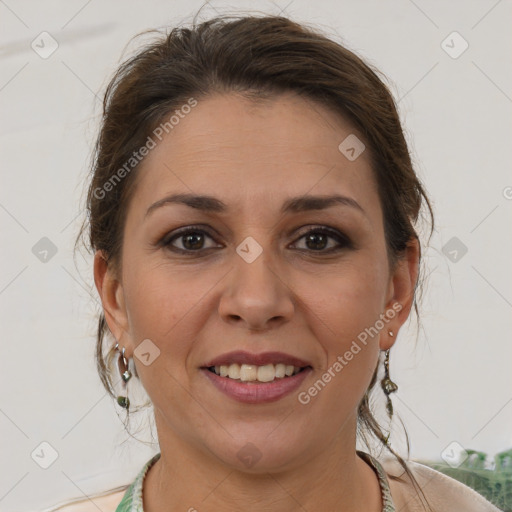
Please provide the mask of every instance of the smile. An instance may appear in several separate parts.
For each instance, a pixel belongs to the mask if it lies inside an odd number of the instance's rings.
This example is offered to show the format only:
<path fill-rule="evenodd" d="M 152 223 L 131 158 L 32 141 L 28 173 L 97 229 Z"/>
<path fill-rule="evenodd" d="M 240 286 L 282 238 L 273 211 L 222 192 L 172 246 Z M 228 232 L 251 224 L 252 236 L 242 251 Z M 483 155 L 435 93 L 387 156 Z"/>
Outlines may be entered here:
<path fill-rule="evenodd" d="M 271 382 L 277 379 L 282 379 L 295 375 L 305 368 L 279 363 L 275 365 L 273 364 L 268 364 L 260 366 L 245 364 L 241 365 L 234 363 L 230 365 L 212 366 L 207 369 L 217 375 L 242 382 L 251 382 L 255 381 L 262 382 Z"/>
<path fill-rule="evenodd" d="M 225 366 L 223 373 L 228 369 L 228 375 L 220 376 L 220 366 L 217 374 L 215 367 L 201 368 L 201 372 L 214 387 L 223 394 L 235 401 L 250 404 L 261 404 L 280 400 L 298 389 L 306 378 L 313 370 L 310 366 L 300 368 L 291 366 L 288 370 L 291 375 L 286 375 L 286 367 L 284 377 L 278 377 L 276 373 L 282 374 L 282 367 L 278 364 L 272 369 L 273 365 L 258 366 L 246 365 L 250 368 L 244 369 L 244 365 L 234 364 L 239 367 L 240 376 L 248 380 L 236 379 L 229 376 L 233 365 Z M 260 381 L 257 377 L 260 371 L 263 372 L 264 378 L 272 379 L 264 382 Z"/>

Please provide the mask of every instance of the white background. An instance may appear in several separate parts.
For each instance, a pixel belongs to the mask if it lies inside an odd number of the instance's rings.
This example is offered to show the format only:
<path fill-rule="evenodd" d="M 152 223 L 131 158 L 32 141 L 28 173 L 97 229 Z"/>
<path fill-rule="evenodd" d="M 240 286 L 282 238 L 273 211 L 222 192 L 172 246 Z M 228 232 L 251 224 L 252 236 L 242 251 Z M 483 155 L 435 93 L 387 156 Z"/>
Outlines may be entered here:
<path fill-rule="evenodd" d="M 73 262 L 72 247 L 79 224 L 82 190 L 96 132 L 101 95 L 130 38 L 142 30 L 189 21 L 202 3 L 195 1 L 74 0 L 45 2 L 4 0 L 0 2 L 1 55 L 0 100 L 1 117 L 0 262 L 1 353 L 0 362 L 0 511 L 40 510 L 53 504 L 128 484 L 157 448 L 134 441 L 124 433 L 118 406 L 106 396 L 95 371 L 95 304 L 91 260 Z M 437 230 L 424 257 L 429 278 L 422 309 L 423 328 L 416 343 L 414 323 L 402 330 L 391 353 L 391 376 L 400 387 L 392 400 L 410 435 L 412 459 L 440 460 L 444 449 L 452 442 L 493 455 L 512 446 L 512 323 L 511 220 L 512 216 L 511 129 L 512 94 L 510 0 L 446 1 L 395 0 L 391 1 L 287 0 L 279 2 L 213 2 L 203 10 L 203 18 L 228 10 L 253 7 L 274 15 L 282 11 L 296 20 L 313 23 L 376 66 L 390 79 L 390 87 L 397 100 L 416 168 L 434 202 Z M 30 45 L 46 30 L 60 45 L 48 59 L 41 58 Z M 50 444 L 59 456 L 48 469 L 42 469 L 30 456 L 44 441 Z M 441 44 L 455 30 L 470 44 L 459 58 L 451 58 Z M 42 237 L 47 237 L 57 246 L 57 254 L 44 264 L 31 251 Z M 469 249 L 456 263 L 441 250 L 455 236 Z M 400 427 L 390 439 L 403 453 Z M 142 431 L 137 437 L 149 441 L 150 436 Z M 447 41 L 458 50 L 462 41 Z"/>

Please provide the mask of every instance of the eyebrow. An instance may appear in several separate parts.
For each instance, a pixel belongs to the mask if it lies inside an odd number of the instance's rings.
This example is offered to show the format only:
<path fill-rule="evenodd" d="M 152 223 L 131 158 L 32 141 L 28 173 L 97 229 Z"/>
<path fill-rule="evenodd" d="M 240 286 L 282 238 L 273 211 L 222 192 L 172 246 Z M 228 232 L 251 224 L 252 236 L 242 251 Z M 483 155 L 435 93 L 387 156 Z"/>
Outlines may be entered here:
<path fill-rule="evenodd" d="M 339 195 L 319 196 L 307 195 L 303 195 L 287 199 L 283 204 L 281 210 L 281 214 L 292 213 L 297 213 L 315 210 L 323 210 L 332 207 L 341 205 L 350 207 L 366 215 L 366 213 L 359 203 L 350 197 Z M 145 217 L 157 209 L 170 204 L 182 204 L 187 206 L 204 212 L 219 213 L 224 213 L 228 211 L 228 206 L 222 201 L 212 196 L 205 195 L 183 194 L 173 194 L 157 201 L 150 206 L 146 212 Z"/>

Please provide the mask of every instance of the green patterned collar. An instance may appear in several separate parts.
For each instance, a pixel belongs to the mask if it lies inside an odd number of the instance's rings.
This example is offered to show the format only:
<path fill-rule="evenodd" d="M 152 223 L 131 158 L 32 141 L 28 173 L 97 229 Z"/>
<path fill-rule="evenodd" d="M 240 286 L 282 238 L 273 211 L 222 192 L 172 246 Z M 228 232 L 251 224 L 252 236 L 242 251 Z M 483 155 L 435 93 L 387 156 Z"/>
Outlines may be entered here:
<path fill-rule="evenodd" d="M 394 504 L 392 498 L 388 480 L 385 472 L 380 463 L 374 458 L 369 454 L 365 452 L 357 450 L 357 454 L 369 464 L 373 467 L 377 475 L 381 490 L 382 502 L 383 505 L 382 512 L 396 512 Z"/>
<path fill-rule="evenodd" d="M 139 473 L 134 481 L 126 491 L 121 502 L 117 507 L 116 512 L 144 512 L 142 498 L 143 480 L 148 471 L 155 462 L 159 459 L 161 454 L 159 452 L 147 462 Z M 381 465 L 377 460 L 367 453 L 357 450 L 357 454 L 369 464 L 377 474 L 381 490 L 382 500 L 383 505 L 382 512 L 396 512 L 392 499 L 388 481 L 386 474 Z"/>

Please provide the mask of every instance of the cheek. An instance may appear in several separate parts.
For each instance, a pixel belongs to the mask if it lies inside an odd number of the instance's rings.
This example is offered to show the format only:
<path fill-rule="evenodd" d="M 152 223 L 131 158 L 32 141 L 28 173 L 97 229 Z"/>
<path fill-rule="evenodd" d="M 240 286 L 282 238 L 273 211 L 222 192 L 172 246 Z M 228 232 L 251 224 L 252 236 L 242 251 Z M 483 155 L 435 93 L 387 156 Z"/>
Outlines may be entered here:
<path fill-rule="evenodd" d="M 159 339 L 165 330 L 170 330 L 174 324 L 178 321 L 180 313 L 178 309 L 181 303 L 177 300 L 173 290 L 166 281 L 157 278 L 157 273 L 141 267 L 128 278 L 125 285 L 126 295 L 126 305 L 129 317 L 130 330 L 136 341 L 139 337 Z"/>
<path fill-rule="evenodd" d="M 376 263 L 369 265 L 358 263 L 344 267 L 343 272 L 329 274 L 328 280 L 320 275 L 316 277 L 315 293 L 309 292 L 308 306 L 314 314 L 310 316 L 310 325 L 317 325 L 315 336 L 322 347 L 324 354 L 324 362 L 317 378 L 323 379 L 329 389 L 320 399 L 326 406 L 336 404 L 342 417 L 344 409 L 355 407 L 364 394 L 377 364 L 379 351 L 378 340 L 381 326 L 380 317 L 384 310 L 387 276 L 385 267 Z M 319 278 L 323 285 L 319 286 Z M 322 388 L 320 383 L 316 388 Z"/>
<path fill-rule="evenodd" d="M 177 368 L 181 367 L 192 345 L 203 320 L 197 318 L 203 308 L 202 303 L 220 278 L 213 272 L 196 272 L 160 262 L 155 263 L 149 260 L 126 266 L 125 293 L 126 308 L 128 313 L 130 334 L 135 346 L 143 340 L 148 338 L 154 342 L 162 352 L 169 355 L 167 363 Z"/>
<path fill-rule="evenodd" d="M 383 311 L 386 295 L 388 274 L 384 263 L 374 259 L 366 258 L 361 255 L 336 270 L 330 269 L 322 273 L 317 273 L 314 278 L 302 288 L 309 298 L 308 305 L 321 319 L 325 319 L 327 330 L 334 340 L 334 344 L 356 337 L 361 331 L 373 325 Z M 308 288 L 314 292 L 305 292 Z"/>
<path fill-rule="evenodd" d="M 126 305 L 129 321 L 129 336 L 132 341 L 136 356 L 141 354 L 135 350 L 143 341 L 149 339 L 152 344 L 146 343 L 151 359 L 148 365 L 141 359 L 134 357 L 138 374 L 143 386 L 156 406 L 163 407 L 167 404 L 182 400 L 187 403 L 186 396 L 182 396 L 182 387 L 178 383 L 188 380 L 186 372 L 186 362 L 196 335 L 193 331 L 193 313 L 198 297 L 187 291 L 187 287 L 183 287 L 178 280 L 166 277 L 161 268 L 151 266 L 146 263 L 133 271 L 128 278 L 125 286 L 126 292 Z"/>
<path fill-rule="evenodd" d="M 142 337 L 159 339 L 182 319 L 190 307 L 190 302 L 197 300 L 196 285 L 192 283 L 194 274 L 182 269 L 179 273 L 161 257 L 161 250 L 151 255 L 144 255 L 138 246 L 134 243 L 126 246 L 126 256 L 123 262 L 123 279 L 130 329 L 136 338 Z M 138 245 L 143 246 L 145 241 L 141 240 Z"/>

